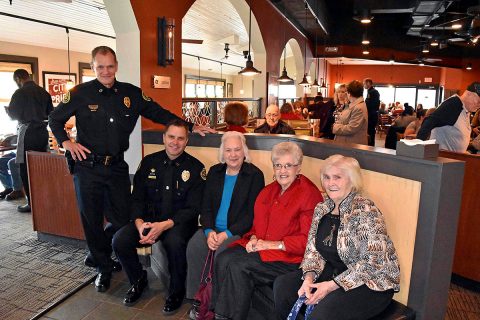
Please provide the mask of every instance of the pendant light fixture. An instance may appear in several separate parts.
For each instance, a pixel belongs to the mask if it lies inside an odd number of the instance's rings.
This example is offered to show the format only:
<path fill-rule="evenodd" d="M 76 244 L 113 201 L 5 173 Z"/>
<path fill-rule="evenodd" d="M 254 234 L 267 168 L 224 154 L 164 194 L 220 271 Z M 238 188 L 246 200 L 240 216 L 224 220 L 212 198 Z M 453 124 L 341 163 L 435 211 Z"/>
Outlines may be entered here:
<path fill-rule="evenodd" d="M 69 28 L 64 28 L 66 29 L 67 37 L 67 50 L 68 68 L 68 79 L 65 86 L 66 90 L 68 91 L 74 87 L 75 85 L 75 84 L 71 79 L 70 59 L 70 47 Z"/>
<path fill-rule="evenodd" d="M 284 63 L 283 70 L 281 75 L 278 79 L 279 82 L 291 82 L 294 80 L 288 76 L 286 68 L 286 44 L 287 46 L 286 39 L 286 26 L 287 20 L 285 19 L 286 20 L 284 26 L 284 44 L 285 42 L 284 51 Z M 286 18 L 285 12 L 286 10 L 286 6 L 284 12 L 284 17 Z"/>
<path fill-rule="evenodd" d="M 239 74 L 247 76 L 251 76 L 256 75 L 261 73 L 262 72 L 253 67 L 253 62 L 251 59 L 251 14 L 252 16 L 251 2 L 249 5 L 250 8 L 249 13 L 249 44 L 248 57 L 246 63 L 246 67 L 242 69 L 239 73 Z"/>
<path fill-rule="evenodd" d="M 311 84 L 307 80 L 306 61 L 306 57 L 307 41 L 307 37 L 305 34 L 304 45 L 304 76 L 302 80 L 303 81 L 298 84 L 304 87 L 306 87 Z M 306 1 L 305 2 L 305 30 L 307 26 L 307 17 L 308 5 Z"/>

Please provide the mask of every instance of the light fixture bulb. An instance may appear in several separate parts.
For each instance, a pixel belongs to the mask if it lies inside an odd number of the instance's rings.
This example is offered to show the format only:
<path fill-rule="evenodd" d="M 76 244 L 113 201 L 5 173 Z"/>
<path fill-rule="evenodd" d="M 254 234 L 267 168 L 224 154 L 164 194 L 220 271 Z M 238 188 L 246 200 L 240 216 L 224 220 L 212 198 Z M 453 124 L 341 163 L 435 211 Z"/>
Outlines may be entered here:
<path fill-rule="evenodd" d="M 429 53 L 429 49 L 428 46 L 423 46 L 422 52 L 425 53 Z"/>
<path fill-rule="evenodd" d="M 364 49 L 362 53 L 365 55 L 368 55 L 370 52 L 369 51 L 365 49 L 365 51 Z"/>
<path fill-rule="evenodd" d="M 371 23 L 371 19 L 367 17 L 363 18 L 359 21 L 363 24 L 367 24 Z"/>
<path fill-rule="evenodd" d="M 468 63 L 466 67 L 466 70 L 472 70 L 472 64 L 470 63 Z"/>
<path fill-rule="evenodd" d="M 302 80 L 303 81 L 299 83 L 299 85 L 305 87 L 309 85 L 310 85 L 310 84 L 307 79 L 307 74 L 304 74 L 304 76 Z"/>
<path fill-rule="evenodd" d="M 436 40 L 434 40 L 431 42 L 431 46 L 438 46 L 439 44 L 440 43 Z"/>
<path fill-rule="evenodd" d="M 73 81 L 71 80 L 67 80 L 65 86 L 66 90 L 68 91 L 72 89 L 75 85 Z"/>
<path fill-rule="evenodd" d="M 455 30 L 461 29 L 462 28 L 462 24 L 456 23 L 452 25 L 451 28 Z"/>
<path fill-rule="evenodd" d="M 363 39 L 365 40 L 362 40 L 362 44 L 365 45 L 371 44 L 369 43 L 371 42 L 367 39 Z"/>

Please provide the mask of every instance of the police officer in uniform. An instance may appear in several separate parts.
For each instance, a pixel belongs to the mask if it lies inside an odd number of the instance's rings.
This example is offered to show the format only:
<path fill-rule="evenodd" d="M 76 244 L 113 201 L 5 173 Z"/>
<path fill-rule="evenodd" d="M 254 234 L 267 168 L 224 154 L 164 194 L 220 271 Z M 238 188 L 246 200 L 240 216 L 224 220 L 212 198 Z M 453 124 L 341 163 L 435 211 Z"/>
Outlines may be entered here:
<path fill-rule="evenodd" d="M 131 222 L 119 230 L 113 238 L 113 248 L 127 274 L 131 287 L 125 295 L 124 304 L 131 305 L 138 300 L 147 284 L 147 273 L 142 268 L 135 248 L 142 245 L 150 245 L 160 240 L 167 254 L 170 276 L 169 293 L 163 311 L 168 314 L 175 312 L 181 305 L 184 297 L 187 266 L 186 253 L 187 243 L 197 229 L 206 172 L 202 163 L 198 160 L 184 151 L 188 141 L 188 128 L 183 121 L 175 120 L 167 125 L 166 130 L 163 136 L 165 150 L 151 154 L 145 157 L 135 175 L 132 196 L 132 205 Z"/>
<path fill-rule="evenodd" d="M 378 91 L 373 87 L 373 82 L 371 78 L 366 78 L 363 83 L 364 87 L 367 91 L 367 96 L 365 100 L 365 103 L 367 107 L 368 115 L 368 146 L 374 146 L 375 142 L 376 126 L 378 122 L 378 114 L 380 103 L 380 95 Z"/>
<path fill-rule="evenodd" d="M 12 96 L 9 106 L 6 109 L 8 115 L 14 120 L 18 120 L 17 131 L 18 137 L 16 163 L 19 164 L 21 178 L 27 198 L 27 204 L 16 207 L 19 212 L 31 212 L 27 165 L 26 160 L 26 151 L 35 151 L 46 152 L 48 149 L 48 141 L 47 120 L 48 116 L 53 109 L 52 99 L 49 93 L 44 89 L 31 80 L 27 71 L 23 69 L 14 70 L 13 79 L 19 88 Z"/>
<path fill-rule="evenodd" d="M 113 234 L 129 221 L 130 182 L 128 166 L 122 156 L 129 146 L 129 137 L 140 115 L 159 123 L 164 124 L 179 118 L 153 101 L 143 93 L 141 89 L 128 83 L 119 82 L 115 78 L 118 64 L 115 53 L 110 47 L 100 46 L 92 50 L 92 67 L 97 79 L 78 85 L 67 93 L 62 103 L 50 114 L 49 124 L 58 142 L 66 149 L 71 161 L 69 167 L 74 176 L 74 182 L 81 219 L 87 244 L 91 254 L 85 260 L 86 265 L 95 265 L 99 273 L 95 281 L 96 291 L 103 292 L 109 288 L 111 277 L 115 264 L 111 257 L 111 241 Z M 76 117 L 77 137 L 75 142 L 71 142 L 64 129 L 64 125 L 72 115 Z M 189 123 L 189 129 L 203 134 L 214 130 Z M 109 223 L 104 231 L 104 215 Z"/>

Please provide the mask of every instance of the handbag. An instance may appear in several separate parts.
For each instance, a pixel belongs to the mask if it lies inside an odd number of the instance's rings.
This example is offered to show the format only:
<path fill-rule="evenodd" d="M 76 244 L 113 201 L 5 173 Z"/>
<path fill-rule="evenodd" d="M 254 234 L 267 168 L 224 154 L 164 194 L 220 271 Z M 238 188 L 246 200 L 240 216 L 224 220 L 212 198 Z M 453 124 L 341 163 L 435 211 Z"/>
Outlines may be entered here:
<path fill-rule="evenodd" d="M 194 303 L 195 317 L 196 320 L 210 320 L 214 319 L 214 313 L 209 308 L 211 299 L 212 291 L 213 262 L 214 260 L 214 251 L 209 250 L 204 266 L 201 277 L 200 282 L 200 286 L 194 297 L 195 301 Z M 208 273 L 206 273 L 208 264 Z"/>
<path fill-rule="evenodd" d="M 287 318 L 287 320 L 295 320 L 300 312 L 300 310 L 307 299 L 305 295 L 301 295 L 297 300 L 291 310 Z M 308 320 L 308 318 L 313 310 L 315 306 L 316 305 L 307 305 L 304 317 L 304 320 Z"/>

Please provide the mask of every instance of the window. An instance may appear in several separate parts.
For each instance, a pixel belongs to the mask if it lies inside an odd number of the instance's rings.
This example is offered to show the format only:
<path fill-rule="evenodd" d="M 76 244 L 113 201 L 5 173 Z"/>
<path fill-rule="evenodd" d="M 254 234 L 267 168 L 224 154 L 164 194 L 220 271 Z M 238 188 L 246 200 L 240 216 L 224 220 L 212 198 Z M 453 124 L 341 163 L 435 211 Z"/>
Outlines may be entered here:
<path fill-rule="evenodd" d="M 188 98 L 221 98 L 225 97 L 225 80 L 221 79 L 202 77 L 198 78 L 198 76 L 186 75 L 185 77 L 185 81 L 184 96 Z"/>
<path fill-rule="evenodd" d="M 435 106 L 435 103 L 438 89 L 432 86 L 428 87 L 426 86 L 422 87 L 410 86 L 412 87 L 402 86 L 383 86 L 379 85 L 374 87 L 379 91 L 380 97 L 381 102 L 385 103 L 388 107 L 390 103 L 400 102 L 402 106 L 406 103 L 415 108 L 418 103 L 422 103 L 424 110 Z M 366 95 L 366 89 L 364 93 Z"/>
<path fill-rule="evenodd" d="M 91 68 L 90 64 L 86 63 L 79 62 L 79 74 L 80 76 L 79 83 L 82 83 L 90 81 L 95 79 L 96 77 L 94 72 Z"/>
<path fill-rule="evenodd" d="M 297 94 L 296 93 L 296 88 L 295 84 L 286 84 L 288 85 L 281 84 L 283 85 L 279 85 L 278 98 L 281 99 L 292 98 L 296 98 Z"/>

